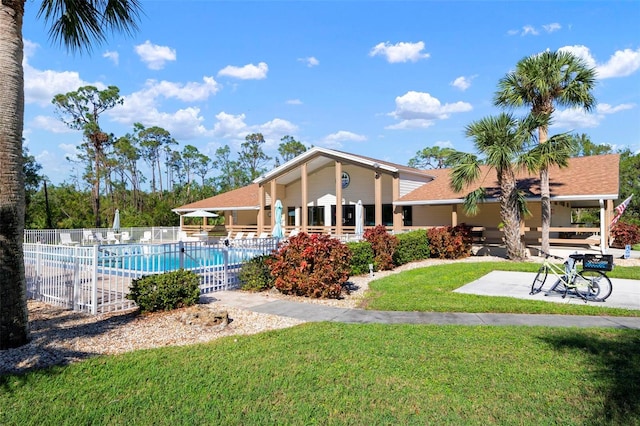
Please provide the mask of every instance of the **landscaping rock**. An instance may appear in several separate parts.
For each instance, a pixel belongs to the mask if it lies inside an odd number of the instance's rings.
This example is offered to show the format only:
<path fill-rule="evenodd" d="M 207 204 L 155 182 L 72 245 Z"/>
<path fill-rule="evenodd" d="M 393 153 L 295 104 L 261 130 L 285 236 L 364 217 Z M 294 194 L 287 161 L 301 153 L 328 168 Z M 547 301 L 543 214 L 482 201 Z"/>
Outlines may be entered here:
<path fill-rule="evenodd" d="M 212 327 L 216 326 L 223 329 L 229 322 L 229 316 L 227 311 L 217 311 L 200 305 L 196 305 L 185 309 L 179 319 L 184 325 L 195 325 L 207 327 Z"/>

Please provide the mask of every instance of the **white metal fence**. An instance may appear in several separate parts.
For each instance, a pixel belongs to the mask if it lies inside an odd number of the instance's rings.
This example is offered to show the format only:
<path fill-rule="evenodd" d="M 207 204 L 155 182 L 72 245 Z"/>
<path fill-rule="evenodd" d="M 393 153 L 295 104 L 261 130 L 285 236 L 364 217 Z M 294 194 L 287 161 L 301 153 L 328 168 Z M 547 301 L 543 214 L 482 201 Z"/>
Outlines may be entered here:
<path fill-rule="evenodd" d="M 99 236 L 106 240 L 108 233 L 115 231 L 110 228 L 83 228 L 81 229 L 27 229 L 24 233 L 24 243 L 62 244 L 61 234 L 69 235 L 72 242 L 79 244 L 92 244 L 100 241 L 95 238 Z M 119 236 L 125 233 L 129 235 L 129 242 L 135 242 L 142 241 L 146 243 L 162 243 L 178 241 L 179 237 L 180 227 L 122 227 L 117 232 Z"/>
<path fill-rule="evenodd" d="M 29 242 L 24 243 L 24 258 L 28 297 L 34 299 L 80 311 L 96 314 L 131 308 L 136 305 L 126 298 L 132 280 L 144 276 L 183 268 L 199 275 L 201 292 L 205 293 L 236 288 L 240 285 L 238 274 L 242 263 L 256 256 L 270 253 L 277 245 L 277 240 L 268 238 L 232 242 L 228 245 L 222 244 L 211 245 L 204 242 L 184 242 L 157 244 L 122 244 L 79 246 L 60 245 Z"/>

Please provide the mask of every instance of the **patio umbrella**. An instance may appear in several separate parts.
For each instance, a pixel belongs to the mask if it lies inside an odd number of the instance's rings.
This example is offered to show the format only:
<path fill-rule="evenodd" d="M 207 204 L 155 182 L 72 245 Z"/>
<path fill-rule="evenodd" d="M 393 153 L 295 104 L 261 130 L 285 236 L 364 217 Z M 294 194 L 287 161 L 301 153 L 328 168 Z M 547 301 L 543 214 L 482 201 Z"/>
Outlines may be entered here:
<path fill-rule="evenodd" d="M 272 236 L 279 239 L 284 237 L 282 226 L 282 213 L 283 207 L 281 201 L 277 200 L 275 204 L 275 223 L 274 227 L 272 231 Z"/>
<path fill-rule="evenodd" d="M 202 218 L 218 217 L 218 215 L 212 212 L 203 210 L 194 210 L 194 211 L 187 213 L 182 216 L 187 217 L 204 217 Z"/>
<path fill-rule="evenodd" d="M 198 209 L 182 215 L 184 217 L 198 217 L 203 218 L 203 226 L 207 225 L 207 219 L 205 218 L 211 218 L 218 217 L 218 215 L 212 212 L 203 210 L 202 209 Z M 202 226 L 201 225 L 200 230 L 202 230 Z"/>
<path fill-rule="evenodd" d="M 116 209 L 112 226 L 112 228 L 115 232 L 119 232 L 120 228 L 120 218 L 119 209 Z"/>
<path fill-rule="evenodd" d="M 362 201 L 358 200 L 355 210 L 355 234 L 358 235 L 362 235 L 364 231 L 363 230 L 363 208 Z"/>

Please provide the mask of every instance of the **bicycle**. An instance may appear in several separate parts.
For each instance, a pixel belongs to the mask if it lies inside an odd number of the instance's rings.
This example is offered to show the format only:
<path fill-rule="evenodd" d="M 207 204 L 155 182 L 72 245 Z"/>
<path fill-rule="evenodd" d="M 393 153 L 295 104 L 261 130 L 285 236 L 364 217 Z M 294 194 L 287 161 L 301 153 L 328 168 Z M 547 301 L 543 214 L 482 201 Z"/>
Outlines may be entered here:
<path fill-rule="evenodd" d="M 604 302 L 612 292 L 612 284 L 604 271 L 611 271 L 613 267 L 613 256 L 609 255 L 587 254 L 571 254 L 566 260 L 561 257 L 540 251 L 545 257 L 532 284 L 530 295 L 536 294 L 542 291 L 549 272 L 556 276 L 557 280 L 551 288 L 545 292 L 545 296 L 554 291 L 562 294 L 563 299 L 571 292 L 582 298 L 585 302 L 589 301 Z M 550 262 L 550 258 L 566 261 L 561 265 Z M 579 262 L 583 262 L 583 269 L 578 271 L 577 266 Z"/>

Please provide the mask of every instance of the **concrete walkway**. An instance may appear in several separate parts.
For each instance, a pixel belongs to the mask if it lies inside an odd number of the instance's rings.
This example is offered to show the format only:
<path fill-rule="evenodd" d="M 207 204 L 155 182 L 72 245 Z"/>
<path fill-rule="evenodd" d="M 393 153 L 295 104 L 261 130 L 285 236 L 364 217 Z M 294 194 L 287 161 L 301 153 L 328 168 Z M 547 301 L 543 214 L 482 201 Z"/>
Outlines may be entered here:
<path fill-rule="evenodd" d="M 208 298 L 213 303 L 218 302 L 227 305 L 256 312 L 294 318 L 306 321 L 326 321 L 352 323 L 416 324 L 496 325 L 575 327 L 604 327 L 640 329 L 640 317 L 583 316 L 563 315 L 469 313 L 406 312 L 365 310 L 333 307 L 317 304 L 275 299 L 266 294 L 237 291 L 225 291 L 211 294 Z M 455 290 L 459 292 L 492 296 L 513 297 L 542 300 L 558 303 L 586 303 L 580 299 L 563 298 L 551 296 L 545 297 L 542 293 L 533 296 L 529 295 L 530 285 L 535 274 L 515 272 L 494 271 L 477 280 Z M 588 302 L 597 306 L 626 308 L 640 310 L 640 281 L 612 279 L 613 293 L 607 301 L 602 303 Z"/>

